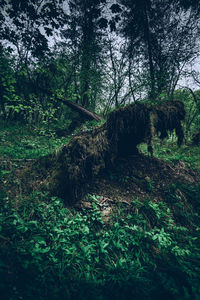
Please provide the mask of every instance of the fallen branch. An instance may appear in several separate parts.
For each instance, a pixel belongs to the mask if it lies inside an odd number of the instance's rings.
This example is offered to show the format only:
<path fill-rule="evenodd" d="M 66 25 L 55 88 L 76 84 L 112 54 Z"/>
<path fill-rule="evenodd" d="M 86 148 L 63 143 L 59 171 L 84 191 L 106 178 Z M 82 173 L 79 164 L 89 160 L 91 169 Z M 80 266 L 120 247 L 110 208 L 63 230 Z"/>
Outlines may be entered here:
<path fill-rule="evenodd" d="M 59 101 L 71 108 L 75 111 L 79 113 L 85 118 L 89 120 L 94 120 L 99 121 L 103 120 L 103 118 L 96 114 L 81 106 L 76 103 L 73 102 L 69 100 L 63 100 L 59 98 L 55 98 Z"/>

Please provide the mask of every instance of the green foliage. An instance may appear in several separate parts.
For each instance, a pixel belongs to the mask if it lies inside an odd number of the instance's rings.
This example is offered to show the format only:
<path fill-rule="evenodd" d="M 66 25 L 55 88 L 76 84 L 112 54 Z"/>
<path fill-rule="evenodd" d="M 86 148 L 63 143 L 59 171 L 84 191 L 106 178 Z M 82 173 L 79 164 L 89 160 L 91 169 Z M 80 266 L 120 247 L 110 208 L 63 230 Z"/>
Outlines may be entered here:
<path fill-rule="evenodd" d="M 48 154 L 65 144 L 69 141 L 70 137 L 56 137 L 54 126 L 49 127 L 44 121 L 44 124 L 38 127 L 25 126 L 20 123 L 10 123 L 9 126 L 6 122 L 2 121 L 0 124 L 0 141 L 1 139 L 0 148 L 0 156 L 2 160 L 9 159 L 28 159 L 37 158 Z"/>
<path fill-rule="evenodd" d="M 91 203 L 90 209 L 77 210 L 65 208 L 61 199 L 39 192 L 33 194 L 27 199 L 21 199 L 16 208 L 15 202 L 8 202 L 4 196 L 0 211 L 0 274 L 2 279 L 0 283 L 1 295 L 10 299 L 32 299 L 36 297 L 40 299 L 69 299 L 73 298 L 80 299 L 110 299 L 111 295 L 117 300 L 119 292 L 121 299 L 130 299 L 130 295 L 135 299 L 155 299 L 168 296 L 172 299 L 188 299 L 186 295 L 198 297 L 200 292 L 199 287 L 199 277 L 200 267 L 197 262 L 200 246 L 197 237 L 198 232 L 191 234 L 186 227 L 175 225 L 170 209 L 162 202 L 156 203 L 148 199 L 144 201 L 133 200 L 131 208 L 127 209 L 120 204 L 113 213 L 109 223 L 105 222 L 101 212 L 102 207 L 98 196 L 88 195 L 88 199 Z"/>
<path fill-rule="evenodd" d="M 180 162 L 181 161 L 185 163 L 190 169 L 199 170 L 200 166 L 200 165 L 199 147 L 190 145 L 188 146 L 183 144 L 180 148 L 176 145 L 176 141 L 174 141 L 172 136 L 170 139 L 161 143 L 156 137 L 153 141 L 153 156 L 157 158 L 166 160 L 167 162 L 175 164 Z M 142 144 L 138 146 L 140 150 L 145 153 L 148 153 L 146 144 Z"/>
<path fill-rule="evenodd" d="M 193 91 L 189 89 L 185 88 L 186 89 L 179 89 L 175 91 L 174 96 L 176 99 L 180 99 L 184 104 L 186 112 L 186 117 L 184 121 L 185 137 L 186 140 L 189 141 L 191 140 L 192 134 L 198 130 L 199 130 L 200 126 L 200 99 L 199 90 Z"/>
<path fill-rule="evenodd" d="M 12 102 L 13 103 L 19 100 L 19 98 L 16 94 L 15 88 L 16 80 L 13 69 L 12 70 L 12 65 L 14 61 L 11 57 L 9 51 L 5 51 L 1 46 L 0 48 L 0 105 L 1 111 L 6 119 L 6 115 L 7 117 L 6 103 L 10 106 L 12 106 Z"/>

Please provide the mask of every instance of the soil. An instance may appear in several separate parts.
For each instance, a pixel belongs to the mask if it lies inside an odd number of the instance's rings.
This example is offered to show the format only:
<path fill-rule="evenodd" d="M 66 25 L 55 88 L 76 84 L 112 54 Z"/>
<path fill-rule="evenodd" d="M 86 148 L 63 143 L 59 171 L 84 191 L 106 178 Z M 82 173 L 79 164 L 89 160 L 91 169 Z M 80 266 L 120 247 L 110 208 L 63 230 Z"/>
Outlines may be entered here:
<path fill-rule="evenodd" d="M 134 208 L 132 204 L 133 200 L 138 200 L 141 202 L 150 200 L 154 202 L 164 201 L 169 208 L 176 223 L 187 227 L 191 230 L 193 228 L 193 224 L 187 222 L 187 213 L 191 213 L 191 215 L 195 215 L 196 207 L 196 199 L 187 199 L 186 195 L 180 190 L 177 187 L 175 191 L 174 190 L 175 200 L 170 200 L 169 194 L 174 192 L 170 189 L 170 187 L 177 183 L 189 186 L 187 185 L 196 186 L 199 182 L 199 174 L 189 169 L 183 161 L 179 161 L 175 164 L 168 163 L 162 160 L 141 154 L 137 155 L 133 155 L 125 159 L 118 159 L 112 169 L 106 170 L 100 174 L 88 185 L 87 190 L 90 195 L 98 195 L 100 198 L 100 206 L 104 221 L 109 221 L 112 213 L 119 205 L 130 211 Z M 86 196 L 75 205 L 79 208 L 90 209 L 92 205 L 92 200 Z M 146 218 L 152 226 L 155 218 L 147 213 Z M 145 211 L 138 211 L 144 215 L 145 215 Z"/>
<path fill-rule="evenodd" d="M 88 193 L 98 195 L 102 197 L 103 201 L 109 201 L 116 202 L 121 201 L 130 204 L 134 198 L 152 198 L 162 200 L 165 195 L 165 191 L 169 185 L 177 181 L 184 184 L 196 184 L 199 178 L 198 174 L 187 168 L 184 162 L 180 161 L 175 164 L 171 164 L 159 159 L 141 154 L 137 155 L 133 155 L 127 158 L 119 159 L 116 161 L 115 165 L 112 169 L 106 170 L 93 180 L 91 184 L 88 185 Z"/>

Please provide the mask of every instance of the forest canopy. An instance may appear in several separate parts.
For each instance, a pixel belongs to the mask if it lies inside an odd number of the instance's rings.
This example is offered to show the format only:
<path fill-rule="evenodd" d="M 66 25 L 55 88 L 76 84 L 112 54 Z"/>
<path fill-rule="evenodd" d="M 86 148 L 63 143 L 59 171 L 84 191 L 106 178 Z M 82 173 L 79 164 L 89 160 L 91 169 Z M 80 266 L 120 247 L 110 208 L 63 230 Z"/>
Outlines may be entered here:
<path fill-rule="evenodd" d="M 125 1 L 87 0 L 88 1 L 72 0 L 46 1 L 1 0 L 0 21 L 1 25 L 0 38 L 0 61 L 1 83 L 0 95 L 1 99 L 1 114 L 6 118 L 17 118 L 32 119 L 43 118 L 41 111 L 45 114 L 50 108 L 59 110 L 61 103 L 55 100 L 55 96 L 65 99 L 70 99 L 88 109 L 105 114 L 116 107 L 143 99 L 155 101 L 160 99 L 173 100 L 175 89 L 180 88 L 181 79 L 189 77 L 195 82 L 195 88 L 199 86 L 199 75 L 192 64 L 199 56 L 199 22 L 200 14 L 198 1 L 174 1 L 168 0 L 164 2 L 160 0 Z"/>

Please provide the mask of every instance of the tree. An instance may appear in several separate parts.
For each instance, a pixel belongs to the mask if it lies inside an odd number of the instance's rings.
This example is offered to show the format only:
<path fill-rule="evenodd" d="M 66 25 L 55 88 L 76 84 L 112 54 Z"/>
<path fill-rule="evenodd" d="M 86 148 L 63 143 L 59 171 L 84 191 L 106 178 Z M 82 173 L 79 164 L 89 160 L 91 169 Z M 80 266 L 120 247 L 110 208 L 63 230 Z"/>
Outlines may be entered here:
<path fill-rule="evenodd" d="M 105 105 L 104 110 L 104 114 L 107 114 L 110 109 L 114 107 L 117 108 L 124 104 L 127 99 L 130 99 L 130 93 L 128 90 L 127 73 L 128 75 L 128 66 L 126 54 L 126 42 L 117 40 L 116 35 L 110 34 L 108 32 L 108 36 L 105 43 L 106 47 L 105 48 L 107 56 L 106 60 L 108 64 L 104 66 L 103 85 L 103 89 L 104 105 Z"/>
<path fill-rule="evenodd" d="M 69 1 L 69 17 L 67 21 L 67 28 L 62 31 L 62 37 L 64 37 L 68 43 L 67 45 L 71 47 L 72 56 L 73 60 L 72 64 L 73 68 L 74 88 L 75 93 L 80 95 L 80 102 L 77 98 L 81 105 L 87 108 L 91 108 L 94 110 L 96 103 L 96 94 L 93 92 L 98 90 L 100 83 L 100 75 L 99 71 L 101 58 L 100 57 L 102 50 L 102 34 L 101 30 L 104 26 L 102 23 L 101 12 L 106 1 L 104 0 L 83 0 L 85 1 L 77 0 Z"/>
<path fill-rule="evenodd" d="M 175 95 L 176 99 L 180 99 L 184 103 L 186 112 L 186 117 L 184 123 L 185 135 L 185 139 L 191 138 L 194 132 L 199 130 L 200 126 L 200 90 L 193 91 L 191 88 L 183 87 L 175 91 Z"/>
<path fill-rule="evenodd" d="M 19 60 L 17 65 L 20 66 L 27 65 L 30 58 L 42 58 L 49 51 L 48 42 L 48 37 L 52 35 L 54 30 L 57 29 L 63 25 L 63 10 L 61 4 L 64 1 L 60 0 L 56 1 L 42 0 L 30 1 L 32 0 L 6 0 L 1 2 L 1 7 L 0 20 L 3 19 L 4 23 L 1 28 L 0 39 L 8 43 L 6 44 L 17 52 Z"/>
<path fill-rule="evenodd" d="M 179 2 L 175 1 L 147 0 L 136 0 L 132 1 L 126 0 L 120 0 L 121 8 L 117 10 L 117 4 L 111 5 L 111 10 L 116 14 L 120 14 L 123 20 L 120 24 L 121 29 L 120 31 L 123 36 L 128 38 L 129 41 L 128 54 L 131 59 L 136 58 L 143 62 L 142 67 L 146 73 L 149 84 L 148 91 L 150 99 L 155 99 L 158 95 L 164 91 L 171 97 L 185 65 L 198 54 L 199 50 L 198 46 L 199 24 L 199 19 L 193 9 L 189 7 L 187 10 L 181 7 Z"/>
<path fill-rule="evenodd" d="M 0 50 L 0 101 L 1 111 L 3 114 L 3 119 L 7 119 L 9 114 L 9 110 L 5 107 L 8 106 L 12 106 L 18 99 L 17 95 L 16 94 L 16 88 L 15 90 L 16 84 L 16 80 L 15 76 L 14 71 L 12 68 L 13 60 L 8 50 L 7 52 L 1 45 Z"/>

